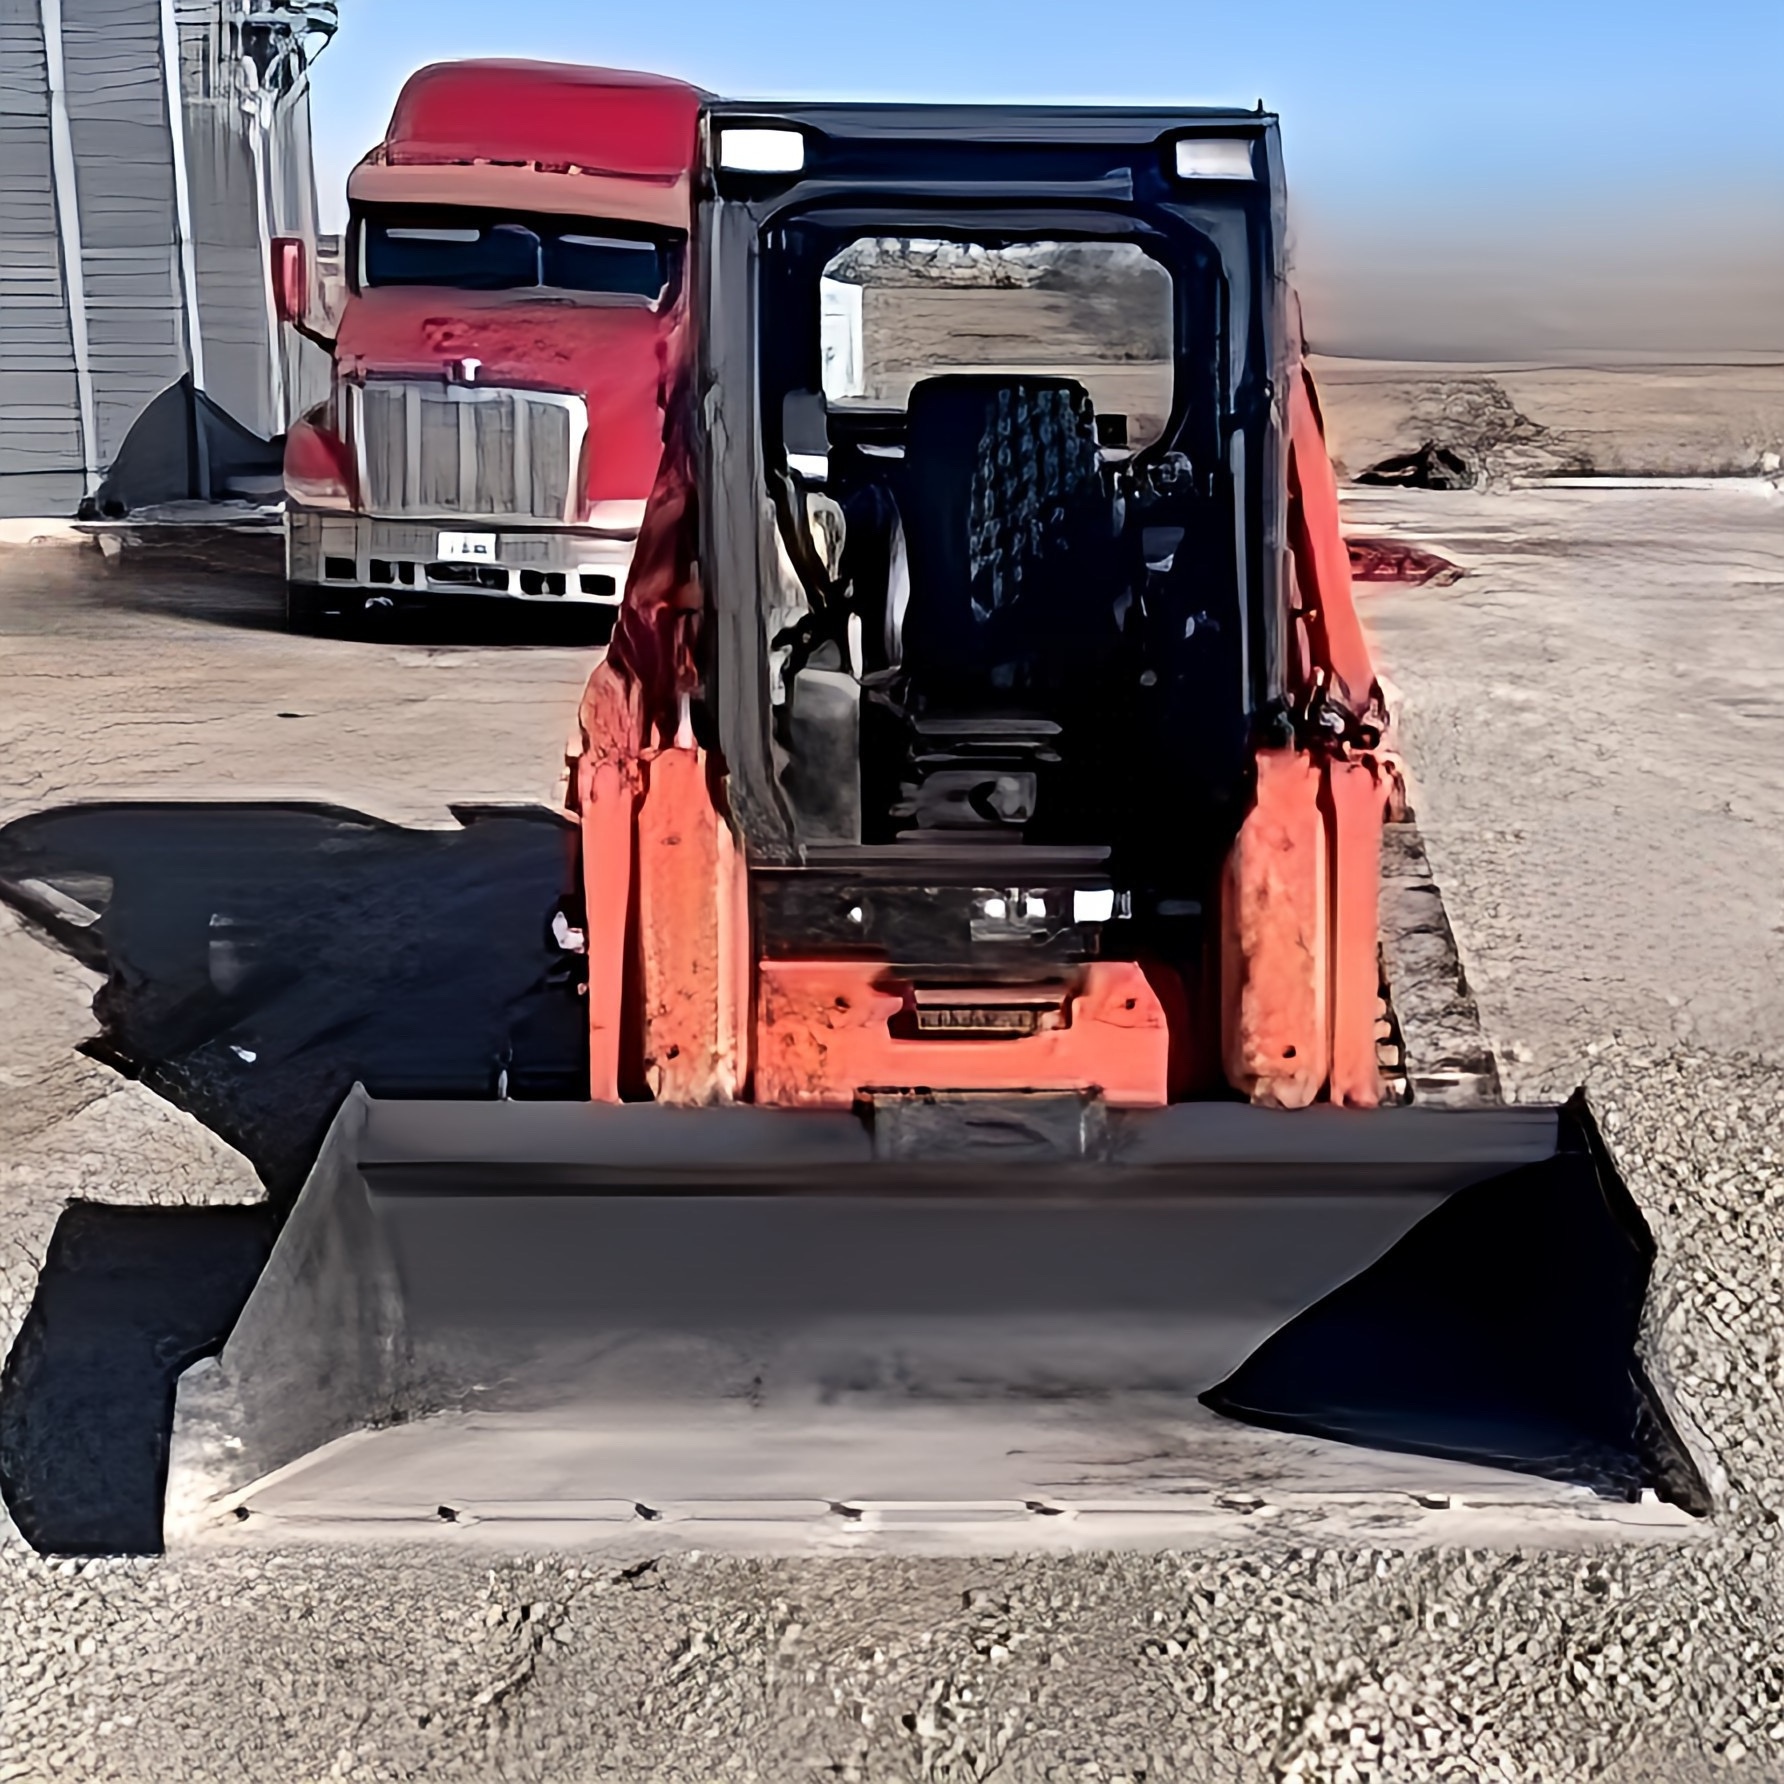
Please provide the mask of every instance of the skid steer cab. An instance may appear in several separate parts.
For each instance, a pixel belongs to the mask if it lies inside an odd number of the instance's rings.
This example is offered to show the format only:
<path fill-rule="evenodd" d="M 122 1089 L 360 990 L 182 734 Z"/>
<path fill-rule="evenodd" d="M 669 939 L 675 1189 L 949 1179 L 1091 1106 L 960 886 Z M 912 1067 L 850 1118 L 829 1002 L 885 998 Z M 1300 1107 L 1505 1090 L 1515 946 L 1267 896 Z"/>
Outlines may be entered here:
<path fill-rule="evenodd" d="M 1380 691 L 1353 609 L 1334 484 L 1283 265 L 1283 186 L 1274 119 L 1250 114 L 807 108 L 760 117 L 722 105 L 708 113 L 693 304 L 663 466 L 617 637 L 586 696 L 577 787 L 587 860 L 593 1096 L 834 1108 L 905 1091 L 1065 1093 L 1134 1108 L 1233 1095 L 1274 1107 L 1382 1102 L 1376 899 L 1383 811 L 1393 792 Z"/>
<path fill-rule="evenodd" d="M 611 646 L 584 694 L 569 800 L 580 834 L 589 1041 L 588 1102 L 411 1104 L 350 1097 L 218 1365 L 182 1384 L 173 1476 L 180 1516 L 216 1534 L 449 1530 L 531 1538 L 832 1546 L 1224 1541 L 1264 1505 L 1313 1539 L 1403 1540 L 1466 1505 L 1432 1540 L 1527 1541 L 1586 1517 L 1610 1535 L 1679 1535 L 1707 1493 L 1635 1350 L 1654 1246 L 1585 1107 L 1398 1107 L 1379 1070 L 1378 853 L 1394 782 L 1283 260 L 1284 191 L 1274 119 L 1243 112 L 721 105 L 704 109 L 687 301 L 670 354 L 664 449 Z"/>

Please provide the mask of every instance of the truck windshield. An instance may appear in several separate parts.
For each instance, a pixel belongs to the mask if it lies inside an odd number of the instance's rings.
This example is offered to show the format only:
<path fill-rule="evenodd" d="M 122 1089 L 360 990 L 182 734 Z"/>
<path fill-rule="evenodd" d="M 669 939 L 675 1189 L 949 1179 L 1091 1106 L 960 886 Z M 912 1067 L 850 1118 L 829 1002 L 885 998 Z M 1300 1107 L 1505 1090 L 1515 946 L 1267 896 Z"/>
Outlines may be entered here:
<path fill-rule="evenodd" d="M 625 234 L 623 228 L 597 220 L 559 217 L 511 217 L 463 212 L 370 214 L 360 222 L 360 286 L 426 286 L 478 291 L 540 289 L 601 294 L 648 303 L 658 302 L 670 282 L 674 244 L 666 238 Z"/>

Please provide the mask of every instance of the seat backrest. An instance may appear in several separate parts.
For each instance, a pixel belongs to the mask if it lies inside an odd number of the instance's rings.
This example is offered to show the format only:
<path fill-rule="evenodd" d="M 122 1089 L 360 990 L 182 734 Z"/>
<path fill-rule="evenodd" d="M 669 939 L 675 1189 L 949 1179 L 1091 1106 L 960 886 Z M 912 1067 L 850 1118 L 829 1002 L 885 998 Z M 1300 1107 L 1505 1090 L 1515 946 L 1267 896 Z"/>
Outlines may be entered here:
<path fill-rule="evenodd" d="M 903 626 L 904 664 L 920 684 L 940 690 L 970 682 L 1000 688 L 1045 687 L 1081 668 L 1085 651 L 1098 652 L 1115 638 L 1112 608 L 1117 560 L 1113 502 L 1103 478 L 1092 407 L 1085 387 L 1071 379 L 1011 374 L 950 374 L 921 381 L 911 391 L 898 501 L 909 552 L 910 599 Z"/>

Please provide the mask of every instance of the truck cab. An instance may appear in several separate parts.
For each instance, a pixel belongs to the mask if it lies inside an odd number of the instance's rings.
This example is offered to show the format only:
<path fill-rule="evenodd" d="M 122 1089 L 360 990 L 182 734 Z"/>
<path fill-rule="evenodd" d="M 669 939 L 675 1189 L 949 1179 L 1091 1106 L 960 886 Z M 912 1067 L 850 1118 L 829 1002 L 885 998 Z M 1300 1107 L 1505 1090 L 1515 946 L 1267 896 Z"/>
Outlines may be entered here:
<path fill-rule="evenodd" d="M 334 370 L 328 400 L 292 427 L 286 449 L 288 611 L 298 627 L 351 618 L 365 610 L 470 597 L 616 611 L 661 451 L 664 357 L 682 305 L 700 91 L 672 79 L 610 70 L 510 61 L 469 61 L 424 67 L 404 85 L 385 137 L 349 176 L 343 301 L 328 337 Z M 305 268 L 289 263 L 275 269 L 275 288 L 287 313 L 305 308 Z"/>

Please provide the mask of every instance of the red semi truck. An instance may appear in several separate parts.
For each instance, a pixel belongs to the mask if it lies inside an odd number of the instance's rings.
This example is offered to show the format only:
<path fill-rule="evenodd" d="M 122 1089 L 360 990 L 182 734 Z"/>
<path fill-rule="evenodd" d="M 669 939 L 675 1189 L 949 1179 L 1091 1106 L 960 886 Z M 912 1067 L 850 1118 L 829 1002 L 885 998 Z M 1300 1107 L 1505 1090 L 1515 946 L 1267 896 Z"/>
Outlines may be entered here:
<path fill-rule="evenodd" d="M 330 397 L 291 428 L 286 449 L 288 613 L 296 628 L 352 619 L 364 611 L 466 596 L 616 611 L 661 451 L 663 383 L 668 343 L 680 309 L 701 91 L 649 74 L 516 61 L 470 61 L 424 67 L 404 85 L 384 140 L 350 174 L 344 298 L 328 332 L 317 325 L 301 243 L 275 243 L 274 285 L 279 311 L 333 354 Z"/>

